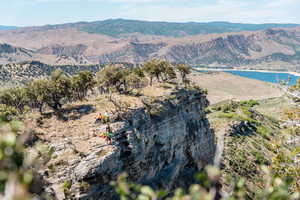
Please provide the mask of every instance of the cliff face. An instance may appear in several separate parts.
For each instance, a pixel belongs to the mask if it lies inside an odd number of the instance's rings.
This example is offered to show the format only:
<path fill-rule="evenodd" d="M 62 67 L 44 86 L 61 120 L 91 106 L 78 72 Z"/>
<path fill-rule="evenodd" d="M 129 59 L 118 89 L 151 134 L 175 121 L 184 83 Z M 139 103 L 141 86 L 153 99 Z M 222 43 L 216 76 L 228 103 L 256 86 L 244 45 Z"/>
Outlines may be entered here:
<path fill-rule="evenodd" d="M 145 62 L 152 58 L 157 57 L 158 55 L 159 50 L 160 50 L 168 45 L 167 44 L 162 42 L 158 43 L 148 43 L 130 42 L 127 46 L 122 49 L 118 51 L 103 55 L 98 58 L 99 62 L 105 63 L 114 62 L 120 62 L 129 61 L 134 63 Z"/>
<path fill-rule="evenodd" d="M 205 115 L 204 109 L 208 106 L 208 102 L 204 94 L 197 90 L 182 90 L 171 94 L 168 99 L 151 101 L 145 100 L 145 107 L 135 110 L 126 117 L 126 120 L 117 121 L 111 124 L 114 136 L 112 145 L 96 145 L 90 148 L 88 156 L 74 158 L 71 164 L 66 167 L 62 167 L 59 173 L 48 179 L 49 182 L 54 182 L 65 180 L 71 180 L 72 184 L 70 191 L 74 199 L 114 199 L 114 193 L 109 184 L 112 180 L 115 180 L 120 173 L 127 172 L 131 181 L 151 185 L 155 188 L 161 188 L 172 189 L 179 186 L 187 186 L 193 182 L 194 174 L 203 168 L 206 164 L 212 164 L 214 158 L 215 150 L 214 134 Z M 56 194 L 58 199 L 63 199 L 63 195 L 59 193 L 58 187 L 53 184 L 49 184 L 48 190 L 52 189 Z M 58 143 L 54 148 L 55 150 L 64 151 Z M 89 187 L 83 188 L 83 183 Z"/>
<path fill-rule="evenodd" d="M 0 44 L 0 65 L 1 63 L 14 62 L 19 62 L 25 60 L 30 60 L 34 59 L 33 54 L 34 56 L 34 52 L 31 50 L 19 47 L 17 47 L 4 43 Z"/>
<path fill-rule="evenodd" d="M 221 37 L 205 42 L 187 44 L 175 45 L 168 51 L 167 58 L 176 62 L 187 62 L 195 65 L 200 64 L 204 64 L 208 65 L 215 64 L 227 66 L 241 66 L 254 65 L 271 62 L 284 62 L 294 65 L 294 71 L 295 67 L 299 66 L 298 52 L 299 46 L 299 37 L 296 32 L 284 30 L 274 30 L 270 29 L 264 31 L 255 33 L 250 35 L 243 34 L 229 35 L 226 37 Z M 283 69 L 288 69 L 288 67 L 283 67 Z"/>

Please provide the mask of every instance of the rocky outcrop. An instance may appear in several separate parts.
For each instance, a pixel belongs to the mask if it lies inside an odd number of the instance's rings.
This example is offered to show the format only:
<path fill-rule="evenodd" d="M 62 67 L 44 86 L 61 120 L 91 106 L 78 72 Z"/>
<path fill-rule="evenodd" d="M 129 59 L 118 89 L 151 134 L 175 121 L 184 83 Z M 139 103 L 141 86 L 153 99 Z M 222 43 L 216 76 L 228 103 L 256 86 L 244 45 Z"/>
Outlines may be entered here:
<path fill-rule="evenodd" d="M 145 62 L 154 57 L 158 57 L 158 51 L 163 48 L 167 46 L 167 44 L 162 42 L 156 44 L 152 43 L 151 43 L 130 42 L 126 47 L 118 51 L 103 55 L 99 57 L 99 61 L 103 63 L 116 62 L 124 62 L 128 61 L 134 63 Z"/>
<path fill-rule="evenodd" d="M 82 65 L 83 64 L 91 64 L 91 63 L 85 54 L 86 49 L 87 51 L 87 46 L 82 44 L 66 46 L 55 44 L 55 45 L 44 47 L 40 49 L 39 49 L 35 52 L 39 54 L 51 55 L 55 55 L 56 57 L 55 64 L 62 65 L 71 64 L 75 65 L 78 64 Z"/>
<path fill-rule="evenodd" d="M 29 56 L 31 56 L 30 53 L 34 53 L 32 51 L 22 48 L 12 46 L 8 44 L 3 43 L 5 44 L 0 44 L 0 54 L 8 54 L 19 53 L 23 53 Z"/>
<path fill-rule="evenodd" d="M 150 185 L 155 188 L 164 188 L 170 190 L 179 186 L 186 187 L 193 183 L 195 173 L 201 170 L 205 165 L 213 163 L 215 148 L 214 134 L 210 127 L 204 111 L 208 104 L 205 94 L 200 91 L 195 89 L 191 90 L 182 89 L 161 100 L 144 100 L 145 106 L 128 113 L 125 119 L 116 121 L 110 125 L 114 133 L 112 145 L 98 145 L 90 146 L 89 153 L 85 155 L 75 156 L 69 164 L 59 169 L 57 174 L 49 176 L 47 181 L 55 184 L 49 185 L 46 190 L 50 191 L 52 190 L 58 199 L 63 199 L 64 195 L 59 190 L 58 184 L 69 179 L 73 186 L 70 188 L 71 198 L 78 199 L 115 199 L 115 194 L 109 183 L 114 180 L 123 172 L 128 173 L 130 180 L 139 183 Z M 71 148 L 66 141 L 65 145 L 57 144 L 53 145 L 56 154 L 65 151 L 69 151 Z"/>
<path fill-rule="evenodd" d="M 0 65 L 1 63 L 14 62 L 18 62 L 26 60 L 29 60 L 33 58 L 34 52 L 28 49 L 17 47 L 5 43 L 1 44 L 0 42 Z"/>
<path fill-rule="evenodd" d="M 57 45 L 59 44 L 51 46 L 42 48 L 36 51 L 37 53 L 46 54 L 63 55 L 73 57 L 71 56 L 76 56 L 84 53 L 88 46 L 80 44 L 76 45 L 67 46 Z"/>

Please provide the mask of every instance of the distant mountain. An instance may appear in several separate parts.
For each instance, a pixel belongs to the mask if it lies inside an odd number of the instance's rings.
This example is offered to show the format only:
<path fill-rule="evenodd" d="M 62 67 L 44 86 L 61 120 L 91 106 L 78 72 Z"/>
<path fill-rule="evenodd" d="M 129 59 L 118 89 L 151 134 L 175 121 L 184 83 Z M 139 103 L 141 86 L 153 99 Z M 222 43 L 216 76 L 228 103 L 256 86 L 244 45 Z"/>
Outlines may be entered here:
<path fill-rule="evenodd" d="M 296 24 L 243 24 L 239 23 L 219 22 L 200 23 L 196 22 L 181 23 L 163 22 L 155 22 L 134 20 L 116 19 L 109 20 L 87 23 L 80 23 L 80 30 L 85 31 L 91 33 L 97 33 L 112 36 L 119 36 L 125 34 L 129 34 L 138 33 L 146 35 L 152 35 L 167 36 L 180 37 L 190 35 L 208 34 L 215 33 L 235 32 L 244 31 L 254 31 L 266 29 L 271 28 L 290 28 L 300 26 Z M 73 24 L 74 27 L 76 24 Z"/>
<path fill-rule="evenodd" d="M 217 33 L 237 32 L 244 31 L 255 31 L 273 28 L 292 28 L 300 25 L 296 24 L 250 24 L 223 22 L 209 22 L 205 23 L 197 22 L 185 22 L 187 23 L 169 22 L 143 21 L 139 20 L 116 19 L 109 19 L 109 20 L 89 22 L 80 22 L 63 24 L 28 27 L 25 29 L 36 30 L 55 30 L 60 29 L 71 28 L 88 33 L 99 34 L 115 37 L 126 36 L 134 34 L 149 35 L 159 36 L 174 37 L 182 37 L 192 35 L 208 34 Z M 5 29 L 14 29 L 17 27 L 8 27 Z"/>
<path fill-rule="evenodd" d="M 189 64 L 197 66 L 202 65 L 210 67 L 233 67 L 263 69 L 290 70 L 300 71 L 300 26 L 293 24 L 263 24 L 259 25 L 249 24 L 237 24 L 225 22 L 197 23 L 193 22 L 185 23 L 150 22 L 118 19 L 87 23 L 87 22 L 19 28 L 14 30 L 0 31 L 0 42 L 5 43 L 0 46 L 0 64 L 28 61 L 37 61 L 52 65 L 86 65 L 115 62 L 138 63 L 154 58 L 166 59 L 172 62 Z"/>
<path fill-rule="evenodd" d="M 0 25 L 0 31 L 5 30 L 10 30 L 15 29 L 18 27 L 12 26 L 4 26 Z"/>

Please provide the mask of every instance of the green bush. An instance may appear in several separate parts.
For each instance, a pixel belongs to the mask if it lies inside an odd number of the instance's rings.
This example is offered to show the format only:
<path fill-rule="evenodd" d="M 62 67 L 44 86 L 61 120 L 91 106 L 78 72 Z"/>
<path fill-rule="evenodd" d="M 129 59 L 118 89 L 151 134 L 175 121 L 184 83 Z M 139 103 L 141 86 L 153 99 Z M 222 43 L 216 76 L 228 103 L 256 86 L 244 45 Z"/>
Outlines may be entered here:
<path fill-rule="evenodd" d="M 241 100 L 240 105 L 249 107 L 253 107 L 260 104 L 259 103 L 257 100 L 250 100 L 248 101 L 242 101 Z"/>
<path fill-rule="evenodd" d="M 95 87 L 96 82 L 95 81 L 92 73 L 87 71 L 82 71 L 80 72 L 79 72 L 71 78 L 71 84 L 72 96 L 74 100 L 83 100 L 86 96 L 88 91 Z"/>
<path fill-rule="evenodd" d="M 8 106 L 13 107 L 21 113 L 23 113 L 25 110 L 27 104 L 28 106 L 29 100 L 26 88 L 18 87 L 14 88 L 7 89 L 5 90 L 0 93 L 0 104 L 4 104 Z"/>
<path fill-rule="evenodd" d="M 177 66 L 176 64 L 176 68 L 179 72 L 183 83 L 184 82 L 187 80 L 187 75 L 191 73 L 191 69 L 188 65 L 184 64 L 178 64 Z"/>
<path fill-rule="evenodd" d="M 264 138 L 266 139 L 270 139 L 271 131 L 270 129 L 262 125 L 258 126 L 257 125 L 257 129 L 256 132 Z"/>
<path fill-rule="evenodd" d="M 1 120 L 1 119 L 5 121 L 11 121 L 16 115 L 17 117 L 18 112 L 14 107 L 8 106 L 4 104 L 0 104 L 0 122 Z"/>
<path fill-rule="evenodd" d="M 234 119 L 238 117 L 239 116 L 235 113 L 231 113 L 233 112 L 229 113 L 219 113 L 218 116 L 220 118 Z"/>

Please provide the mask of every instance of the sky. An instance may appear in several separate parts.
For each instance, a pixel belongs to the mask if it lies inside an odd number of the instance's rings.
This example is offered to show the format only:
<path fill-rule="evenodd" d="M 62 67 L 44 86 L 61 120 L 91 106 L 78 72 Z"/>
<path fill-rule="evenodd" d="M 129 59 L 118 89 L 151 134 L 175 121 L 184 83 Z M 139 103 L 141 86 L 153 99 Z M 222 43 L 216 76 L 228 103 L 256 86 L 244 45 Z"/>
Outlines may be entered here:
<path fill-rule="evenodd" d="M 194 21 L 197 22 L 222 21 L 226 21 L 242 23 L 296 23 L 300 24 L 300 0 L 0 0 L 0 25 L 25 26 L 52 24 L 57 24 L 82 21 L 93 21 L 117 18 L 157 21 L 184 22 Z"/>

